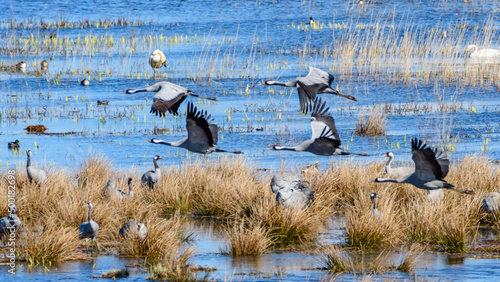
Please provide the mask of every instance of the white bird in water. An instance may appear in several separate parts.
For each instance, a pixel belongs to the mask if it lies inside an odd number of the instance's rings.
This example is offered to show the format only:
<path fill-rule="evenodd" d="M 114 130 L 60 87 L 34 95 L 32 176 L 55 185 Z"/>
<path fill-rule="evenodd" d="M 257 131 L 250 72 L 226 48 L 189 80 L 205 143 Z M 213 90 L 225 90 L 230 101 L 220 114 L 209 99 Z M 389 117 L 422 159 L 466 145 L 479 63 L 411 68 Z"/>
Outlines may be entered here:
<path fill-rule="evenodd" d="M 432 149 L 428 147 L 420 140 L 414 138 L 412 141 L 412 158 L 415 164 L 415 172 L 402 178 L 397 179 L 383 178 L 376 178 L 375 182 L 409 183 L 418 188 L 427 190 L 448 189 L 467 194 L 473 194 L 473 191 L 456 189 L 454 185 L 447 183 L 443 178 L 447 175 L 449 168 L 449 160 L 442 155 L 444 154 L 436 149 Z"/>
<path fill-rule="evenodd" d="M 276 81 L 268 81 L 264 82 L 264 85 L 275 85 L 289 87 L 296 87 L 298 91 L 300 103 L 300 108 L 302 112 L 307 113 L 309 103 L 315 99 L 317 94 L 323 94 L 321 93 L 332 94 L 337 95 L 357 102 L 356 98 L 352 96 L 342 94 L 335 90 L 330 86 L 334 79 L 333 75 L 314 67 L 309 67 L 309 72 L 307 76 L 303 77 L 298 77 L 291 81 L 284 83 Z"/>
<path fill-rule="evenodd" d="M 213 152 L 217 152 L 241 154 L 241 151 L 229 151 L 221 149 L 216 145 L 218 140 L 217 136 L 218 134 L 218 129 L 217 125 L 211 123 L 211 116 L 205 111 L 198 111 L 196 107 L 189 101 L 187 109 L 186 126 L 188 134 L 188 137 L 174 142 L 168 142 L 155 138 L 145 142 L 183 148 L 195 153 L 208 154 Z"/>
<path fill-rule="evenodd" d="M 393 168 L 392 165 L 394 159 L 394 155 L 392 152 L 388 152 L 383 156 L 388 158 L 388 160 L 385 166 L 385 173 L 395 178 L 400 178 L 408 175 L 414 173 L 415 170 L 414 167 L 399 167 Z"/>
<path fill-rule="evenodd" d="M 308 140 L 296 146 L 292 147 L 280 146 L 276 145 L 269 149 L 272 150 L 304 151 L 306 151 L 318 155 L 323 155 L 327 156 L 334 155 L 355 155 L 368 156 L 364 153 L 354 153 L 343 151 L 340 147 L 341 143 L 339 135 L 337 131 L 333 117 L 327 114 L 329 109 L 321 99 L 316 98 L 311 105 L 309 105 L 312 110 L 311 122 L 312 134 L 311 139 Z"/>
<path fill-rule="evenodd" d="M 147 186 L 151 189 L 154 189 L 156 185 L 161 179 L 161 170 L 159 166 L 157 161 L 164 158 L 161 157 L 157 155 L 155 155 L 153 160 L 154 166 L 154 170 L 149 171 L 143 174 L 141 180 L 141 182 L 143 186 Z"/>
<path fill-rule="evenodd" d="M 156 76 L 156 69 L 159 69 L 165 66 L 166 68 L 166 57 L 162 51 L 160 50 L 155 50 L 149 57 L 149 63 L 153 69 L 154 72 L 154 76 Z"/>
<path fill-rule="evenodd" d="M 185 99 L 187 96 L 191 96 L 210 100 L 217 101 L 217 99 L 213 97 L 206 97 L 200 96 L 194 93 L 190 90 L 181 86 L 166 81 L 162 81 L 150 86 L 145 88 L 139 89 L 129 89 L 122 93 L 128 94 L 132 94 L 140 92 L 156 92 L 153 98 L 153 102 L 150 113 L 154 113 L 156 115 L 165 116 L 167 111 L 174 115 L 178 115 L 178 109 L 180 105 Z"/>
<path fill-rule="evenodd" d="M 90 85 L 90 81 L 89 80 L 85 78 L 85 79 L 82 80 L 81 83 L 82 86 L 89 86 Z"/>
<path fill-rule="evenodd" d="M 85 239 L 86 243 L 87 251 L 88 249 L 88 241 L 89 237 L 92 241 L 92 247 L 93 245 L 99 229 L 99 224 L 92 220 L 91 215 L 91 213 L 93 209 L 93 205 L 90 202 L 83 206 L 85 206 L 89 208 L 88 213 L 88 221 L 85 222 L 80 225 L 79 230 L 79 238 L 81 239 Z"/>
<path fill-rule="evenodd" d="M 469 57 L 474 58 L 489 58 L 496 57 L 500 56 L 500 50 L 496 49 L 478 49 L 477 45 L 472 44 L 467 46 L 465 53 L 470 53 Z"/>
<path fill-rule="evenodd" d="M 372 214 L 374 217 L 381 218 L 383 217 L 383 213 L 379 211 L 376 205 L 376 198 L 380 198 L 376 193 L 372 192 L 370 195 L 370 198 L 372 202 L 373 206 Z"/>
<path fill-rule="evenodd" d="M 136 237 L 142 240 L 146 238 L 148 230 L 145 224 L 141 222 L 137 222 L 133 219 L 129 219 L 123 226 L 120 230 L 119 233 L 122 237 L 127 238 L 132 238 Z"/>
<path fill-rule="evenodd" d="M 26 166 L 28 178 L 31 182 L 35 181 L 34 182 L 40 185 L 42 185 L 47 179 L 47 174 L 45 170 L 39 169 L 36 168 L 31 165 L 31 156 L 32 154 L 30 150 L 25 150 L 27 154 L 27 164 Z"/>
<path fill-rule="evenodd" d="M 483 198 L 482 208 L 485 212 L 492 213 L 494 213 L 498 211 L 500 202 L 500 192 L 492 192 L 488 193 L 486 198 L 484 200 Z"/>

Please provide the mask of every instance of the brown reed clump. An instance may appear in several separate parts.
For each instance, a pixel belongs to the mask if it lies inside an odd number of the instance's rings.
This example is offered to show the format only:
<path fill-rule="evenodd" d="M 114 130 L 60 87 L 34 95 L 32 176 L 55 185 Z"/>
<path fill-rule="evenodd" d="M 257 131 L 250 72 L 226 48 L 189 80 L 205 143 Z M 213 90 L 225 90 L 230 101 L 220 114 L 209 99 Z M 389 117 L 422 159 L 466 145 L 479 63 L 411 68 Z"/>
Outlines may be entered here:
<path fill-rule="evenodd" d="M 43 125 L 29 125 L 23 130 L 25 130 L 29 133 L 42 133 L 46 131 L 48 129 Z"/>
<path fill-rule="evenodd" d="M 146 280 L 171 281 L 209 281 L 209 277 L 210 271 L 207 272 L 204 277 L 199 277 L 192 271 L 189 262 L 193 254 L 193 249 L 188 249 L 178 255 L 172 256 L 169 258 L 160 262 L 150 266 L 150 275 Z"/>
<path fill-rule="evenodd" d="M 269 236 L 269 231 L 262 226 L 260 222 L 252 222 L 245 224 L 245 220 L 243 218 L 241 222 L 237 220 L 234 224 L 234 226 L 226 228 L 225 233 L 227 236 L 226 248 L 225 253 L 236 256 L 253 255 L 259 255 L 266 251 L 271 246 L 272 242 Z"/>
<path fill-rule="evenodd" d="M 82 258 L 76 253 L 78 245 L 78 231 L 73 228 L 57 226 L 55 221 L 51 220 L 47 220 L 42 226 L 37 226 L 29 225 L 24 227 L 25 231 L 20 234 L 20 241 L 18 245 L 18 260 L 27 262 L 32 265 L 50 263 L 69 260 L 78 259 Z"/>
<path fill-rule="evenodd" d="M 368 117 L 362 110 L 359 114 L 358 119 L 354 130 L 356 134 L 364 136 L 375 136 L 386 135 L 387 127 L 387 116 L 383 113 L 381 108 L 374 107 L 369 111 Z"/>
<path fill-rule="evenodd" d="M 181 242 L 178 230 L 182 229 L 180 220 L 177 217 L 169 220 L 157 219 L 151 219 L 146 221 L 145 224 L 148 228 L 148 232 L 145 240 L 138 238 L 125 238 L 123 243 L 119 248 L 119 253 L 123 255 L 134 257 L 145 257 L 148 264 L 153 265 L 172 258 L 171 256 L 176 255 Z"/>

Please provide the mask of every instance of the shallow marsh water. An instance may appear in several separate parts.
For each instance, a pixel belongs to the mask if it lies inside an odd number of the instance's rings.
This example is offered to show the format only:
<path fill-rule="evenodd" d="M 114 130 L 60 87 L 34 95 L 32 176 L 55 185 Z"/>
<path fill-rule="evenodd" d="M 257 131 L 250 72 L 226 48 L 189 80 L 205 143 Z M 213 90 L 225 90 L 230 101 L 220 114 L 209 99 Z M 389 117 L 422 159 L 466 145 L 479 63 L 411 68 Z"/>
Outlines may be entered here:
<path fill-rule="evenodd" d="M 3 1 L 0 5 L 0 61 L 3 66 L 11 66 L 22 60 L 27 61 L 27 73 L 0 70 L 0 145 L 0 169 L 22 168 L 26 160 L 25 153 L 8 150 L 4 143 L 20 139 L 22 149 L 32 149 L 35 162 L 40 166 L 76 168 L 91 154 L 104 154 L 117 168 L 143 171 L 152 166 L 151 159 L 155 153 L 166 157 L 163 167 L 199 159 L 210 161 L 220 156 L 203 157 L 182 150 L 143 143 L 154 136 L 170 141 L 185 137 L 185 117 L 155 117 L 149 114 L 153 93 L 121 94 L 126 89 L 143 87 L 165 79 L 187 87 L 200 95 L 216 97 L 219 101 L 214 103 L 188 98 L 210 113 L 221 129 L 219 144 L 222 149 L 243 150 L 245 159 L 259 167 L 278 168 L 283 165 L 294 168 L 317 162 L 325 168 L 333 159 L 305 153 L 265 151 L 273 144 L 294 145 L 310 137 L 309 117 L 299 114 L 296 90 L 262 86 L 263 81 L 269 79 L 288 80 L 307 73 L 307 66 L 316 66 L 332 72 L 336 77 L 333 86 L 358 99 L 358 104 L 341 98 L 324 95 L 342 138 L 344 148 L 354 152 L 366 152 L 374 157 L 354 158 L 360 162 L 379 161 L 377 157 L 390 150 L 397 152 L 397 160 L 410 161 L 409 141 L 411 137 L 423 137 L 448 150 L 451 161 L 458 161 L 464 154 L 483 153 L 495 160 L 499 160 L 500 102 L 498 84 L 490 83 L 487 76 L 478 78 L 475 84 L 462 85 L 459 77 L 471 68 L 481 68 L 484 64 L 466 59 L 463 51 L 468 44 L 483 40 L 485 31 L 494 32 L 483 46 L 498 49 L 499 3 L 482 1 L 382 1 L 359 5 L 354 1 L 177 1 L 167 2 L 97 1 L 89 0 L 76 6 L 65 1 Z M 462 51 L 456 54 L 457 78 L 450 81 L 435 80 L 425 81 L 415 74 L 426 68 L 416 54 L 409 69 L 411 78 L 404 83 L 391 80 L 387 73 L 404 67 L 398 60 L 387 60 L 377 72 L 365 66 L 356 66 L 351 70 L 339 73 L 342 62 L 316 51 L 325 48 L 334 53 L 337 42 L 348 36 L 346 27 L 355 26 L 360 47 L 371 40 L 362 36 L 380 24 L 398 27 L 397 32 L 402 39 L 407 28 L 420 29 L 427 37 L 435 30 L 446 30 L 449 38 L 463 36 Z M 305 280 L 327 279 L 325 272 L 311 269 L 318 266 L 314 254 L 285 252 L 238 258 L 221 255 L 222 240 L 213 234 L 210 226 L 197 227 L 195 264 L 217 268 L 212 277 L 220 279 L 233 276 L 235 280 Z M 421 278 L 449 280 L 484 280 L 499 275 L 500 261 L 493 259 L 467 258 L 458 262 L 446 254 L 433 252 L 422 255 L 417 273 Z M 72 278 L 82 280 L 110 269 L 126 265 L 131 260 L 110 256 L 96 258 L 93 262 L 65 262 L 45 273 L 40 267 L 30 271 L 23 269 L 19 277 L 35 280 Z M 388 114 L 387 135 L 382 137 L 361 137 L 352 133 L 359 113 L 375 105 L 384 106 Z M 67 22 L 80 23 L 107 19 L 115 20 L 119 18 L 141 24 L 126 26 L 63 28 L 16 28 L 12 23 Z M 155 49 L 162 49 L 167 54 L 167 68 L 157 72 L 160 77 L 155 78 L 146 58 Z M 343 230 L 332 227 L 325 230 L 320 240 L 330 243 L 341 241 Z M 43 123 L 53 135 L 26 134 L 24 127 Z M 62 43 L 33 47 L 30 35 L 39 40 L 73 40 L 71 44 Z M 324 29 L 303 31 L 298 26 L 308 26 L 309 16 L 324 24 Z M 48 73 L 38 74 L 40 60 L 49 60 Z M 497 69 L 500 61 L 494 59 L 486 64 L 489 69 Z M 148 275 L 135 271 L 130 280 L 140 280 Z M 90 86 L 84 87 L 78 83 L 83 77 L 91 80 Z M 439 72 L 445 59 L 436 58 L 435 68 Z M 404 274 L 394 272 L 388 277 L 412 279 Z M 110 100 L 110 106 L 97 106 L 96 100 Z M 95 44 L 75 42 L 86 37 Z M 168 128 L 161 133 L 154 134 L 154 128 Z M 456 106 L 455 110 L 441 112 L 447 106 Z M 340 279 L 362 278 L 343 274 Z M 1 273 L 2 280 L 13 279 Z"/>

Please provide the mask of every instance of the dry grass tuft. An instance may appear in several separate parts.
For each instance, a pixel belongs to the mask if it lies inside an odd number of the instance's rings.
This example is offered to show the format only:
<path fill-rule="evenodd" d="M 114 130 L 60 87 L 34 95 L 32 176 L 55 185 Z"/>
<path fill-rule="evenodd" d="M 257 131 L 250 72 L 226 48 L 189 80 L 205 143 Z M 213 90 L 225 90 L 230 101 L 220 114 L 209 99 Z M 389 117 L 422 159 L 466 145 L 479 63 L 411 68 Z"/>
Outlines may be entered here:
<path fill-rule="evenodd" d="M 386 135 L 387 127 L 387 117 L 380 108 L 374 107 L 369 111 L 368 117 L 362 110 L 359 114 L 358 119 L 354 129 L 355 133 L 359 135 L 374 136 Z"/>
<path fill-rule="evenodd" d="M 397 268 L 396 269 L 403 272 L 409 273 L 415 269 L 416 265 L 416 261 L 421 254 L 420 248 L 416 246 L 418 245 L 412 244 L 406 252 L 404 252 L 403 258 L 401 262 Z"/>
<path fill-rule="evenodd" d="M 323 247 L 320 254 L 319 258 L 320 262 L 323 266 L 323 268 L 333 272 L 348 272 L 353 273 L 356 271 L 355 268 L 354 263 L 350 256 L 344 251 L 336 245 L 328 245 L 330 246 Z"/>
<path fill-rule="evenodd" d="M 57 226 L 53 220 L 50 220 L 42 226 L 33 226 L 25 227 L 26 231 L 20 237 L 20 244 L 18 244 L 19 260 L 21 261 L 25 261 L 32 265 L 50 263 L 81 258 L 75 253 L 78 246 L 78 230 L 71 228 Z"/>
<path fill-rule="evenodd" d="M 253 255 L 259 255 L 266 251 L 271 246 L 272 242 L 269 236 L 269 231 L 262 226 L 260 222 L 253 222 L 245 224 L 245 220 L 243 218 L 240 222 L 236 221 L 233 227 L 226 228 L 225 233 L 227 235 L 226 252 L 228 254 L 236 256 Z"/>
<path fill-rule="evenodd" d="M 199 269 L 190 266 L 189 261 L 193 254 L 192 249 L 188 249 L 177 257 L 173 256 L 170 258 L 154 265 L 150 266 L 150 272 L 151 276 L 148 277 L 147 280 L 172 281 L 209 281 L 209 276 L 212 269 L 208 269 L 203 277 L 198 277 Z"/>
<path fill-rule="evenodd" d="M 379 249 L 384 247 L 397 245 L 403 242 L 402 234 L 403 232 L 403 226 L 398 216 L 394 214 L 395 196 L 395 190 L 385 186 L 385 190 L 379 190 L 380 197 L 377 202 L 377 207 L 379 211 L 383 213 L 383 217 L 375 217 L 372 213 L 373 207 L 370 198 L 370 193 L 367 189 L 358 191 L 354 196 L 354 205 L 346 212 L 347 225 L 346 229 L 348 245 L 354 248 L 365 250 Z"/>
<path fill-rule="evenodd" d="M 177 218 L 166 220 L 156 218 L 144 222 L 148 229 L 148 233 L 145 240 L 141 240 L 140 238 L 132 238 L 126 239 L 119 249 L 120 254 L 133 257 L 145 257 L 148 264 L 153 265 L 170 258 L 171 255 L 176 253 L 180 245 L 181 241 L 178 230 L 182 228 L 180 220 Z"/>
<path fill-rule="evenodd" d="M 48 129 L 43 125 L 30 125 L 26 127 L 25 130 L 29 132 L 27 133 L 42 133 L 46 131 Z"/>

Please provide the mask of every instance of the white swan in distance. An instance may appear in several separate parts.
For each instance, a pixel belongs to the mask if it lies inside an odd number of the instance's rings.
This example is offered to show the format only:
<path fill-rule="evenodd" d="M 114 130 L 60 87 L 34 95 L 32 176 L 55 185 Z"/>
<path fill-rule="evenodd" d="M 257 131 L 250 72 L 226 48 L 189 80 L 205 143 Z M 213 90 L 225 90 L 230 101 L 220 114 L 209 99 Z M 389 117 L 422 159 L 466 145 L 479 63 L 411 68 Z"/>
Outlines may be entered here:
<path fill-rule="evenodd" d="M 470 54 L 469 56 L 472 58 L 488 58 L 499 57 L 500 55 L 500 50 L 496 49 L 489 49 L 491 48 L 485 49 L 478 49 L 477 45 L 472 44 L 467 46 L 465 53 Z"/>

